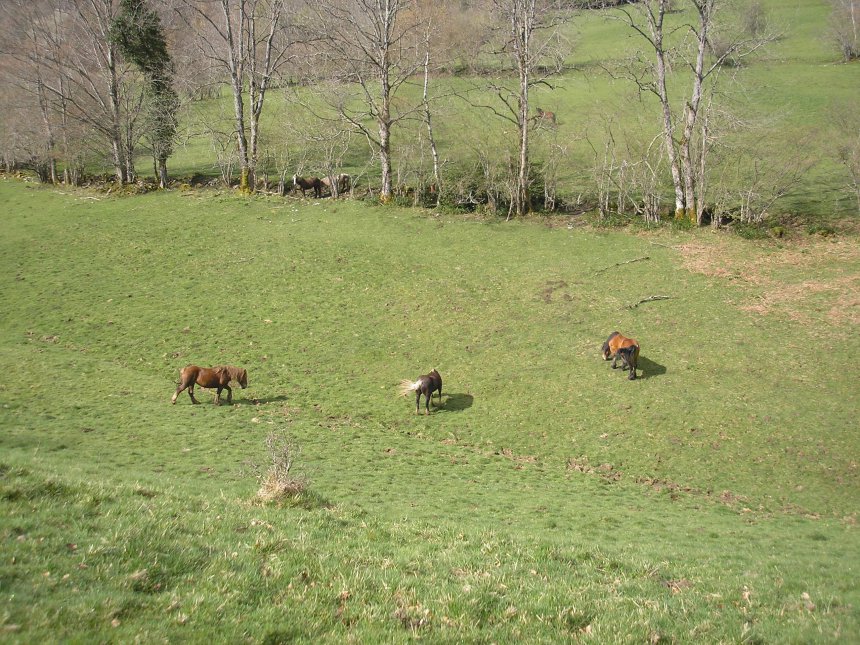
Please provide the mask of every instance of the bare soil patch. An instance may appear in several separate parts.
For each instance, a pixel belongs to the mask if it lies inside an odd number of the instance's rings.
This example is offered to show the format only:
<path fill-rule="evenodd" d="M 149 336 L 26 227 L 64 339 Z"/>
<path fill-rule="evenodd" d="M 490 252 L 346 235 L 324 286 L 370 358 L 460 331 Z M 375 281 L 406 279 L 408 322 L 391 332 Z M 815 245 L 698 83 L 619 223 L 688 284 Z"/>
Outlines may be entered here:
<path fill-rule="evenodd" d="M 728 240 L 705 242 L 698 241 L 676 246 L 681 255 L 684 268 L 693 272 L 734 281 L 757 292 L 737 305 L 740 309 L 761 315 L 782 312 L 792 320 L 802 323 L 812 322 L 822 312 L 829 322 L 839 325 L 860 325 L 860 243 L 852 237 L 832 240 L 801 240 L 776 250 Z"/>

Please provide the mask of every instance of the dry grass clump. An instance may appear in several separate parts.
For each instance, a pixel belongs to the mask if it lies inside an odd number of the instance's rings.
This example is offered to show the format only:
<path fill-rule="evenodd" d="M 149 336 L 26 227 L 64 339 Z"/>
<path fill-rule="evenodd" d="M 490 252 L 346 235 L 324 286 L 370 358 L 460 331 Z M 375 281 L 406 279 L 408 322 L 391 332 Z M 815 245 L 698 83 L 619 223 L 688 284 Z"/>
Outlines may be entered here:
<path fill-rule="evenodd" d="M 309 480 L 304 476 L 293 471 L 295 460 L 301 452 L 298 446 L 290 437 L 273 432 L 267 435 L 265 442 L 268 458 L 268 462 L 265 468 L 254 466 L 260 486 L 256 498 L 265 503 L 276 502 L 296 498 L 308 490 Z"/>

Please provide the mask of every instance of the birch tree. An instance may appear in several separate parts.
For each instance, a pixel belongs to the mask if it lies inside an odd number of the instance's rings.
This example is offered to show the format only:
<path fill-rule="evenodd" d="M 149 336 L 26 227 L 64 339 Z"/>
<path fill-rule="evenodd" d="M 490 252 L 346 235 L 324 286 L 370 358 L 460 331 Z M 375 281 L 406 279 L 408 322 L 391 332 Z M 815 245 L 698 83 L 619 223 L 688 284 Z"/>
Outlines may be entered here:
<path fill-rule="evenodd" d="M 267 92 L 273 80 L 288 59 L 295 41 L 292 4 L 286 0 L 182 0 L 182 6 L 189 26 L 196 23 L 204 25 L 208 28 L 197 36 L 196 45 L 203 59 L 220 68 L 228 79 L 232 94 L 236 139 L 239 155 L 241 190 L 254 190 L 259 154 L 260 126 Z"/>
<path fill-rule="evenodd" d="M 346 85 L 358 91 L 355 99 L 340 100 L 333 107 L 344 121 L 364 136 L 379 159 L 381 174 L 380 198 L 386 203 L 392 197 L 392 129 L 415 112 L 417 106 L 395 109 L 395 99 L 402 88 L 421 67 L 424 59 L 421 43 L 421 20 L 412 0 L 322 0 L 316 4 L 317 23 L 323 27 L 323 48 L 321 65 L 334 82 Z"/>
<path fill-rule="evenodd" d="M 860 58 L 860 0 L 830 0 L 833 7 L 830 22 L 829 37 L 839 50 L 845 63 Z"/>
<path fill-rule="evenodd" d="M 517 83 L 514 88 L 503 82 L 492 84 L 490 88 L 498 102 L 494 104 L 471 104 L 490 109 L 497 116 L 515 125 L 517 134 L 516 188 L 513 192 L 511 208 L 519 217 L 531 210 L 530 183 L 530 163 L 529 134 L 534 122 L 530 117 L 531 92 L 537 85 L 553 89 L 549 79 L 562 70 L 564 57 L 568 49 L 557 28 L 561 17 L 552 11 L 551 3 L 541 0 L 492 0 L 491 11 L 498 20 L 498 24 L 504 24 L 495 40 L 493 53 L 508 60 L 516 74 Z"/>
<path fill-rule="evenodd" d="M 708 82 L 714 80 L 728 59 L 737 63 L 775 38 L 770 33 L 738 34 L 722 44 L 718 50 L 713 45 L 713 34 L 717 26 L 717 17 L 728 5 L 727 0 L 688 0 L 688 7 L 694 20 L 666 29 L 666 18 L 671 4 L 669 0 L 644 0 L 633 7 L 619 7 L 610 15 L 624 22 L 645 41 L 653 58 L 651 67 L 644 77 L 632 74 L 639 87 L 655 95 L 659 101 L 663 140 L 671 175 L 675 201 L 675 218 L 702 223 L 705 205 L 697 196 L 696 179 L 707 165 L 707 139 L 701 139 L 708 127 L 700 128 L 700 111 Z M 678 99 L 671 97 L 667 82 L 670 60 L 680 62 L 675 66 L 687 76 L 679 84 L 689 83 L 689 93 L 680 97 L 683 107 L 677 108 Z M 697 135 L 700 154 L 696 159 L 693 152 Z M 666 41 L 677 35 L 671 45 Z M 675 134 L 680 127 L 680 138 Z"/>

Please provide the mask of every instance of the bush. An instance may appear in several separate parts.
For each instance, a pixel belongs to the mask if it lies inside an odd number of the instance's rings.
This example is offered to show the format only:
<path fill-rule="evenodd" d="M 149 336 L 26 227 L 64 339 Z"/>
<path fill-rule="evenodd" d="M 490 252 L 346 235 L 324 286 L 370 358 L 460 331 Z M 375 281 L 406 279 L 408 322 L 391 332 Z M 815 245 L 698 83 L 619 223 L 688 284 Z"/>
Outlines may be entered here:
<path fill-rule="evenodd" d="M 814 224 L 807 227 L 806 232 L 810 235 L 818 235 L 824 237 L 829 237 L 835 235 L 836 231 L 832 227 L 825 225 L 818 224 Z"/>
<path fill-rule="evenodd" d="M 757 240 L 766 239 L 769 237 L 767 229 L 764 228 L 758 224 L 738 221 L 733 225 L 732 229 L 740 238 L 751 240 Z"/>
<path fill-rule="evenodd" d="M 273 432 L 267 435 L 265 444 L 268 455 L 268 464 L 264 473 L 261 467 L 253 465 L 260 487 L 256 497 L 265 503 L 281 501 L 298 497 L 308 489 L 309 481 L 305 476 L 296 474 L 293 470 L 295 460 L 300 452 L 298 445 L 289 437 Z"/>

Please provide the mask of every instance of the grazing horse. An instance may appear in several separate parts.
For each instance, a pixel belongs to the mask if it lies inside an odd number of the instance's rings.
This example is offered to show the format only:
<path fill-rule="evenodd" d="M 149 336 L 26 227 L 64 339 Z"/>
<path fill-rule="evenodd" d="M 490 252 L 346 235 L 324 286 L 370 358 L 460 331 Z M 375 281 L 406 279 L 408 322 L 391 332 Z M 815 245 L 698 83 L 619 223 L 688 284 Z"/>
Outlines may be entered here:
<path fill-rule="evenodd" d="M 210 368 L 206 368 L 193 365 L 188 365 L 180 370 L 180 380 L 176 391 L 172 397 L 171 402 L 175 404 L 178 396 L 186 388 L 194 405 L 199 403 L 194 396 L 194 386 L 199 385 L 205 388 L 217 388 L 215 404 L 220 406 L 220 397 L 222 390 L 226 389 L 228 393 L 228 404 L 232 402 L 232 391 L 228 384 L 232 381 L 237 381 L 243 390 L 247 387 L 247 373 L 245 369 L 231 366 L 221 366 Z"/>
<path fill-rule="evenodd" d="M 601 350 L 604 360 L 612 359 L 611 367 L 616 370 L 616 362 L 618 358 L 621 358 L 623 365 L 622 369 L 630 369 L 629 381 L 636 379 L 636 372 L 640 348 L 636 340 L 622 336 L 619 332 L 614 331 L 603 345 Z"/>
<path fill-rule="evenodd" d="M 351 179 L 350 175 L 343 173 L 336 175 L 323 177 L 321 180 L 322 185 L 329 189 L 330 194 L 334 195 L 340 195 L 350 190 L 351 186 Z"/>
<path fill-rule="evenodd" d="M 438 391 L 439 403 L 441 406 L 442 390 L 442 379 L 437 370 L 433 369 L 429 374 L 420 376 L 414 383 L 408 380 L 401 381 L 400 388 L 400 392 L 401 396 L 405 396 L 412 391 L 416 391 L 416 414 L 418 414 L 421 394 L 425 395 L 425 414 L 429 414 L 429 404 L 434 391 Z"/>
<path fill-rule="evenodd" d="M 548 123 L 553 126 L 556 126 L 556 116 L 554 112 L 549 111 L 545 111 L 538 107 L 536 110 L 536 119 L 540 121 Z"/>
<path fill-rule="evenodd" d="M 315 198 L 321 197 L 322 187 L 322 181 L 317 177 L 306 178 L 300 177 L 296 174 L 293 178 L 293 182 L 294 188 L 300 188 L 304 197 L 305 191 L 309 189 L 313 189 Z"/>

